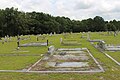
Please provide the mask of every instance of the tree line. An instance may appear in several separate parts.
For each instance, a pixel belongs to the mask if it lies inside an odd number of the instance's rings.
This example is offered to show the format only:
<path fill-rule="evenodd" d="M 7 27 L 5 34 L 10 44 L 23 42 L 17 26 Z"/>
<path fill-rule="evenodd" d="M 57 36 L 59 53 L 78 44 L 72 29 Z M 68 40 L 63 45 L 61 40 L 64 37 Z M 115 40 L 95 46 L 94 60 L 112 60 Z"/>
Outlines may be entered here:
<path fill-rule="evenodd" d="M 13 7 L 12 8 L 0 9 L 0 36 L 6 36 L 4 35 L 14 36 L 18 35 L 35 34 L 42 34 L 54 32 L 58 33 L 67 32 L 87 32 L 89 31 L 93 32 L 104 31 L 115 31 L 120 29 L 120 21 L 112 20 L 114 21 L 105 21 L 102 17 L 98 16 L 94 17 L 93 19 L 91 18 L 80 21 L 78 20 L 71 20 L 70 18 L 66 17 L 61 17 L 59 16 L 55 17 L 49 14 L 46 14 L 41 12 L 37 12 L 33 11 L 34 12 L 28 12 L 18 11 L 18 9 Z"/>

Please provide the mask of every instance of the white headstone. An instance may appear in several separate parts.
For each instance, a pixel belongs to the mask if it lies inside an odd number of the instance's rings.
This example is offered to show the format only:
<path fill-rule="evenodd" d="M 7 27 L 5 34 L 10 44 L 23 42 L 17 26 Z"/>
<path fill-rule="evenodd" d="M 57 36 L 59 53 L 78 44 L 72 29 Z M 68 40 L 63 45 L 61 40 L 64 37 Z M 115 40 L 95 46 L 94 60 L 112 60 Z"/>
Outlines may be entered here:
<path fill-rule="evenodd" d="M 4 41 L 7 42 L 7 37 L 5 35 Z"/>

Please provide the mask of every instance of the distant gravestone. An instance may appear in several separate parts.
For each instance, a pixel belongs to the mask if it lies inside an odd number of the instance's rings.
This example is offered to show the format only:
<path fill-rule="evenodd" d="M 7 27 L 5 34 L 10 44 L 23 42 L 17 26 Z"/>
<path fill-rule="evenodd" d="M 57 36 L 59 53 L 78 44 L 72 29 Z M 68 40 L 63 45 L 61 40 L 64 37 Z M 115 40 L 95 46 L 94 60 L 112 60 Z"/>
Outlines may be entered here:
<path fill-rule="evenodd" d="M 7 42 L 7 37 L 5 35 L 4 42 Z"/>
<path fill-rule="evenodd" d="M 114 33 L 114 37 L 116 37 L 117 36 L 117 32 L 115 31 Z"/>
<path fill-rule="evenodd" d="M 52 36 L 52 32 L 51 31 L 50 36 Z"/>
<path fill-rule="evenodd" d="M 54 32 L 54 35 L 56 35 L 56 32 Z"/>

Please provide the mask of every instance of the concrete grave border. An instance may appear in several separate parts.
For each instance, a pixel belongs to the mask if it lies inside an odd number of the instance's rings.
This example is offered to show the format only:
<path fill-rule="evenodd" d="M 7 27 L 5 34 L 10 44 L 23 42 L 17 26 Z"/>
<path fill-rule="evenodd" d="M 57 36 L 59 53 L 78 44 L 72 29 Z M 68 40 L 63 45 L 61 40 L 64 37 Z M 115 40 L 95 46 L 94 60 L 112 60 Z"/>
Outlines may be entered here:
<path fill-rule="evenodd" d="M 43 46 L 47 46 L 47 42 L 30 42 L 32 43 L 21 44 L 20 47 L 36 47 Z"/>

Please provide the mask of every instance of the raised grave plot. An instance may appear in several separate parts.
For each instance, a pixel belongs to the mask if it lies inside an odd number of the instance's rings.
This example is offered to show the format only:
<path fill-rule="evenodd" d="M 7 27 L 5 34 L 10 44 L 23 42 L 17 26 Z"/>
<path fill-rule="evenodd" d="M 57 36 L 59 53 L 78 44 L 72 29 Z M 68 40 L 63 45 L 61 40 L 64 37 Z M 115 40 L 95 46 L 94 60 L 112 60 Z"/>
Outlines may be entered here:
<path fill-rule="evenodd" d="M 20 47 L 26 47 L 39 46 L 47 46 L 47 42 L 42 42 L 44 43 L 40 42 L 33 42 L 31 43 L 21 44 Z"/>
<path fill-rule="evenodd" d="M 105 41 L 99 41 L 101 42 L 97 43 L 96 47 L 100 48 L 107 51 L 120 51 L 120 45 L 110 45 L 109 43 L 109 45 L 104 42 Z"/>
<path fill-rule="evenodd" d="M 54 54 L 53 52 L 51 56 L 51 54 L 47 54 L 43 56 L 43 58 L 36 63 L 29 69 L 29 71 L 34 72 L 44 72 L 42 73 L 47 72 L 104 72 L 103 68 L 102 68 L 96 60 L 88 50 L 87 48 L 67 48 L 69 49 L 65 48 L 60 48 L 62 49 L 58 49 L 54 51 Z"/>

